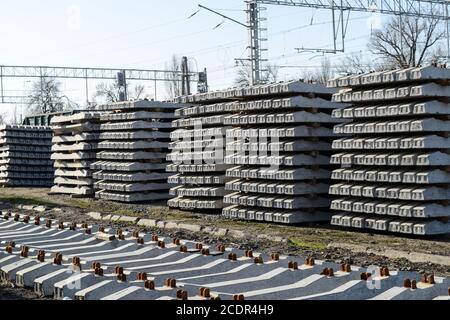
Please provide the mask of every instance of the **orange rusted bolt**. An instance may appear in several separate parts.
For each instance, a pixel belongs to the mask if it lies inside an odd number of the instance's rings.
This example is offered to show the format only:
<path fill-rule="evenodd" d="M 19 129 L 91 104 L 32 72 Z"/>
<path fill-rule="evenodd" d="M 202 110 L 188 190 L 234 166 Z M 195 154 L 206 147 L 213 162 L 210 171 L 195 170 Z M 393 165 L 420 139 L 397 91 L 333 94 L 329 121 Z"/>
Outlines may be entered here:
<path fill-rule="evenodd" d="M 417 289 L 417 281 L 416 280 L 412 280 L 411 283 L 411 289 Z"/>
<path fill-rule="evenodd" d="M 334 276 L 334 270 L 331 268 L 325 268 L 322 272 L 321 274 L 326 276 L 330 277 Z"/>
<path fill-rule="evenodd" d="M 254 258 L 254 263 L 257 264 L 262 264 L 263 262 L 263 260 L 261 256 L 257 257 Z"/>
<path fill-rule="evenodd" d="M 139 235 L 139 231 L 135 230 L 134 232 L 133 230 L 132 237 L 137 238 L 141 237 Z"/>
<path fill-rule="evenodd" d="M 316 265 L 315 264 L 315 260 L 311 257 L 307 257 L 309 258 L 306 258 L 305 263 L 305 265 L 312 266 Z"/>
<path fill-rule="evenodd" d="M 219 245 L 216 246 L 217 251 L 221 252 L 225 252 L 225 248 L 226 249 L 224 245 L 219 244 Z"/>
<path fill-rule="evenodd" d="M 199 290 L 199 296 L 206 298 L 210 298 L 210 290 L 208 288 L 202 287 Z"/>
<path fill-rule="evenodd" d="M 144 238 L 140 237 L 136 239 L 137 244 L 139 244 L 143 245 L 144 243 Z"/>
<path fill-rule="evenodd" d="M 158 240 L 158 236 L 156 235 L 152 235 L 152 241 L 153 241 L 157 242 Z"/>
<path fill-rule="evenodd" d="M 37 256 L 37 260 L 40 262 L 44 262 L 45 260 L 45 251 L 43 250 L 39 250 Z"/>
<path fill-rule="evenodd" d="M 201 250 L 203 247 L 204 246 L 200 243 L 196 243 L 195 247 L 197 248 L 195 249 Z"/>
<path fill-rule="evenodd" d="M 81 226 L 81 228 L 85 229 L 88 228 L 88 224 L 86 223 L 82 223 Z"/>
<path fill-rule="evenodd" d="M 6 244 L 14 248 L 16 245 L 17 244 L 13 241 L 10 241 Z"/>
<path fill-rule="evenodd" d="M 233 300 L 236 301 L 243 301 L 244 299 L 244 295 L 240 294 L 238 295 L 233 295 Z"/>
<path fill-rule="evenodd" d="M 386 267 L 382 267 L 380 270 L 380 276 L 385 277 L 386 277 L 390 276 L 389 269 Z"/>
<path fill-rule="evenodd" d="M 29 216 L 25 216 L 23 220 L 24 223 L 29 223 L 30 217 Z"/>
<path fill-rule="evenodd" d="M 274 261 L 279 261 L 279 254 L 277 253 L 272 253 L 271 256 L 271 260 Z"/>
<path fill-rule="evenodd" d="M 165 280 L 165 286 L 173 288 L 177 287 L 176 286 L 176 280 L 171 278 L 169 278 Z"/>
<path fill-rule="evenodd" d="M 40 217 L 35 217 L 34 222 L 35 225 L 40 225 Z"/>
<path fill-rule="evenodd" d="M 55 255 L 54 260 L 53 258 L 53 263 L 57 265 L 61 265 L 63 257 L 61 253 L 57 252 Z"/>
<path fill-rule="evenodd" d="M 14 221 L 17 221 L 15 222 L 19 221 L 20 217 L 20 215 L 19 214 L 15 214 L 14 217 Z M 5 218 L 8 219 L 8 215 L 5 215 Z"/>
<path fill-rule="evenodd" d="M 228 255 L 228 259 L 234 261 L 238 260 L 237 259 L 237 257 L 236 253 L 229 253 Z"/>
<path fill-rule="evenodd" d="M 207 255 L 206 256 L 210 254 L 210 252 L 208 248 L 204 248 L 201 250 L 201 254 L 203 255 Z"/>
<path fill-rule="evenodd" d="M 361 280 L 365 280 L 366 281 L 371 277 L 371 273 L 367 273 L 363 272 L 360 276 Z"/>
<path fill-rule="evenodd" d="M 187 292 L 183 290 L 177 290 L 176 295 L 177 299 L 183 300 L 187 300 L 188 296 Z"/>
<path fill-rule="evenodd" d="M 448 294 L 450 297 L 450 287 L 448 287 Z"/>
<path fill-rule="evenodd" d="M 412 283 L 410 279 L 405 279 L 403 283 L 403 286 L 406 288 L 410 288 L 412 287 Z"/>
<path fill-rule="evenodd" d="M 94 273 L 95 275 L 99 276 L 103 276 L 104 274 L 104 270 L 102 268 L 98 267 L 99 268 L 95 268 Z"/>
<path fill-rule="evenodd" d="M 246 250 L 245 252 L 245 256 L 249 258 L 253 258 L 253 251 L 251 250 Z"/>
<path fill-rule="evenodd" d="M 74 266 L 80 269 L 81 271 L 81 261 L 79 257 L 73 257 L 72 260 L 73 267 Z"/>
<path fill-rule="evenodd" d="M 289 269 L 298 270 L 298 263 L 293 261 L 289 261 L 288 263 L 288 267 Z"/>
<path fill-rule="evenodd" d="M 102 226 L 100 226 L 98 230 L 99 232 L 104 233 L 105 232 L 105 228 Z"/>
<path fill-rule="evenodd" d="M 123 231 L 121 229 L 117 229 L 116 231 L 116 235 L 122 235 Z"/>
<path fill-rule="evenodd" d="M 45 223 L 45 224 L 47 228 L 51 228 L 52 220 L 48 219 L 47 219 Z"/>
<path fill-rule="evenodd" d="M 430 276 L 429 274 L 428 280 L 428 284 L 435 284 L 435 281 L 434 276 L 432 273 Z"/>
<path fill-rule="evenodd" d="M 125 274 L 121 273 L 123 274 L 118 274 L 117 276 L 117 280 L 122 282 L 126 282 L 127 280 L 125 279 L 127 279 Z"/>
<path fill-rule="evenodd" d="M 165 248 L 165 242 L 163 241 L 158 241 L 158 246 L 161 248 Z"/>
<path fill-rule="evenodd" d="M 20 252 L 21 257 L 25 257 L 24 258 L 28 257 L 29 248 L 26 246 L 22 246 L 21 249 L 21 254 Z"/>
<path fill-rule="evenodd" d="M 341 264 L 340 265 L 340 271 L 343 272 L 347 272 L 347 273 L 351 272 L 351 266 L 349 264 L 343 263 Z"/>
<path fill-rule="evenodd" d="M 61 221 L 58 226 L 58 228 L 62 230 L 63 229 L 65 228 L 64 225 L 63 221 L 62 223 Z"/>
<path fill-rule="evenodd" d="M 12 246 L 8 245 L 7 245 L 5 249 L 5 250 L 8 254 L 12 254 L 13 250 Z"/>
<path fill-rule="evenodd" d="M 424 283 L 428 283 L 428 276 L 425 272 L 422 276 L 422 280 L 420 280 Z"/>
<path fill-rule="evenodd" d="M 155 285 L 154 281 L 150 280 L 146 280 L 144 285 L 145 289 L 149 290 L 153 290 L 155 289 Z"/>
<path fill-rule="evenodd" d="M 187 252 L 188 251 L 187 246 L 183 245 L 181 245 L 179 249 L 181 253 L 182 252 Z"/>
<path fill-rule="evenodd" d="M 181 241 L 180 243 L 180 239 L 176 238 L 174 238 L 172 242 L 174 243 L 172 244 L 179 245 L 180 245 Z"/>
<path fill-rule="evenodd" d="M 125 235 L 121 234 L 117 236 L 119 240 L 125 240 Z"/>
<path fill-rule="evenodd" d="M 143 272 L 139 273 L 138 274 L 138 280 L 145 281 L 147 280 L 147 273 Z"/>
<path fill-rule="evenodd" d="M 95 269 L 94 270 L 101 267 L 101 266 L 100 262 L 93 262 L 91 268 L 91 269 Z"/>
<path fill-rule="evenodd" d="M 123 267 L 119 266 L 116 266 L 115 269 L 115 273 L 119 275 L 122 274 L 123 274 Z"/>
<path fill-rule="evenodd" d="M 75 231 L 76 229 L 76 223 L 73 222 L 73 224 L 72 222 L 69 228 L 71 231 Z"/>

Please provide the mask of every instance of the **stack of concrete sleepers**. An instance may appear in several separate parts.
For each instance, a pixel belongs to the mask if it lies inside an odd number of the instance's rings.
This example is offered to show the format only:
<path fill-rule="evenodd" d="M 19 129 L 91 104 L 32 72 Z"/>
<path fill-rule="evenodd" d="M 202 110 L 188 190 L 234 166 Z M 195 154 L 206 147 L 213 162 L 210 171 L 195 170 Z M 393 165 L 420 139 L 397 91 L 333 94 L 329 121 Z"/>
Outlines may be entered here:
<path fill-rule="evenodd" d="M 332 201 L 331 209 L 340 211 L 332 219 L 332 224 L 351 228 L 370 229 L 398 233 L 422 235 L 450 233 L 450 184 L 450 106 L 448 102 L 450 97 L 450 69 L 433 66 L 349 76 L 330 81 L 329 86 L 341 88 L 341 91 L 333 96 L 333 101 L 351 103 L 351 107 L 334 111 L 334 118 L 354 121 L 350 123 L 337 125 L 334 130 L 336 134 L 346 133 L 351 136 L 333 141 L 333 149 L 340 151 L 332 156 L 332 164 L 341 165 L 341 169 L 335 170 L 332 175 L 334 183 L 330 188 L 329 193 L 337 197 Z"/>
<path fill-rule="evenodd" d="M 51 152 L 51 143 L 52 133 L 50 127 L 31 126 L 21 125 L 1 125 L 0 130 L 0 184 L 5 187 L 25 186 L 38 187 L 49 187 L 52 185 L 54 176 L 53 169 L 53 163 L 50 158 Z"/>
<path fill-rule="evenodd" d="M 168 190 L 170 186 L 167 182 L 168 175 L 165 170 L 171 126 L 171 122 L 175 117 L 174 110 L 179 107 L 178 104 L 143 100 L 108 104 L 100 106 L 100 110 L 111 112 L 101 115 L 99 152 L 97 152 L 97 161 L 90 166 L 94 171 L 94 184 L 96 198 L 125 202 L 144 202 L 166 200 L 170 197 Z"/>
<path fill-rule="evenodd" d="M 167 158 L 171 163 L 167 167 L 167 171 L 172 174 L 167 181 L 175 185 L 170 192 L 176 197 L 168 201 L 169 207 L 186 210 L 209 213 L 220 213 L 223 207 L 223 198 L 225 194 L 225 171 L 231 166 L 224 164 L 225 150 L 225 139 L 227 126 L 224 125 L 224 116 L 230 112 L 228 108 L 234 98 L 226 96 L 224 91 L 211 92 L 179 97 L 174 101 L 189 106 L 184 106 L 176 111 L 176 115 L 181 117 L 172 123 L 174 130 L 171 135 L 170 153 Z"/>
<path fill-rule="evenodd" d="M 335 91 L 322 85 L 296 81 L 279 83 L 249 87 L 242 90 L 243 99 L 232 106 L 233 115 L 225 117 L 224 124 L 234 128 L 227 131 L 227 142 L 225 163 L 232 166 L 225 174 L 229 180 L 224 188 L 230 193 L 223 198 L 226 205 L 222 212 L 225 217 L 290 224 L 304 222 L 329 221 L 331 216 L 328 209 L 330 200 L 327 194 L 331 175 L 330 160 L 333 135 L 332 129 L 337 120 L 331 117 L 332 110 L 343 105 L 331 102 L 331 96 Z"/>
<path fill-rule="evenodd" d="M 96 160 L 96 153 L 98 148 L 100 112 L 82 112 L 71 115 L 53 117 L 51 122 L 53 133 L 52 159 L 54 160 L 55 174 L 54 185 L 51 190 L 52 193 L 65 194 L 69 194 L 75 196 L 93 196 L 94 192 L 93 183 L 93 173 L 89 166 Z"/>

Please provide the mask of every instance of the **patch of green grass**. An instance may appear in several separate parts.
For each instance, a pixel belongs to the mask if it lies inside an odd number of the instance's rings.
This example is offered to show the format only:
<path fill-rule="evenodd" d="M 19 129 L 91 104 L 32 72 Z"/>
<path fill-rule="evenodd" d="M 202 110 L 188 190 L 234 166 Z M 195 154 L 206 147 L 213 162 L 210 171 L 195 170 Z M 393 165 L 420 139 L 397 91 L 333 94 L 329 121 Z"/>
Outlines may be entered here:
<path fill-rule="evenodd" d="M 289 239 L 292 245 L 293 245 L 296 247 L 303 249 L 320 250 L 324 250 L 327 248 L 327 244 L 319 242 L 310 242 L 303 240 L 299 238 L 294 237 Z"/>
<path fill-rule="evenodd" d="M 89 208 L 90 207 L 90 203 L 88 201 L 77 199 L 70 199 L 69 201 L 70 205 L 71 205 L 78 208 L 85 209 Z"/>
<path fill-rule="evenodd" d="M 121 208 L 123 209 L 118 209 L 112 212 L 113 215 L 117 215 L 126 216 L 136 217 L 143 216 L 143 213 L 141 212 L 136 212 L 132 210 L 128 209 L 125 209 Z"/>
<path fill-rule="evenodd" d="M 8 202 L 14 205 L 31 205 L 38 206 L 40 205 L 48 207 L 53 208 L 57 206 L 58 205 L 54 203 L 49 201 L 42 200 L 38 198 L 26 196 L 16 196 L 0 195 L 0 201 L 3 202 Z"/>

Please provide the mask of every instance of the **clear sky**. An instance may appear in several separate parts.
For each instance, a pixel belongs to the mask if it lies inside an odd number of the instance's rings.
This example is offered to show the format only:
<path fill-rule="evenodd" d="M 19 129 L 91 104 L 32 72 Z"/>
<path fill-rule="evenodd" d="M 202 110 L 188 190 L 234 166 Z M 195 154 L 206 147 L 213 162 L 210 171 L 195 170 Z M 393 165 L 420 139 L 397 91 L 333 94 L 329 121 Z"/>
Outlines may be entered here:
<path fill-rule="evenodd" d="M 194 65 L 200 69 L 207 67 L 210 89 L 219 89 L 232 86 L 236 71 L 234 58 L 246 58 L 247 33 L 245 28 L 204 10 L 197 11 L 200 3 L 242 22 L 246 21 L 244 0 L 131 0 L 127 1 L 109 0 L 13 0 L 1 0 L 0 5 L 0 65 L 32 65 L 164 69 L 172 54 L 185 55 L 194 59 Z M 304 70 L 320 65 L 322 56 L 316 53 L 297 53 L 296 47 L 319 47 L 332 48 L 331 12 L 326 10 L 273 6 L 267 6 L 268 57 L 271 63 L 286 67 L 281 68 L 279 74 L 280 80 L 299 78 Z M 369 13 L 351 13 L 347 35 L 346 52 L 366 51 L 366 44 L 372 29 L 380 25 L 381 18 Z M 62 87 L 70 98 L 82 104 L 85 100 L 84 85 L 83 81 L 63 81 Z M 29 89 L 31 84 L 24 79 L 5 83 L 6 94 L 17 95 Z M 12 105 L 0 105 L 0 112 L 11 114 Z M 158 99 L 165 98 L 164 85 L 158 85 Z M 343 55 L 326 55 L 330 60 L 338 63 Z M 152 97 L 154 90 L 153 83 L 146 83 L 148 94 Z M 91 83 L 89 91 L 94 92 L 95 83 Z"/>

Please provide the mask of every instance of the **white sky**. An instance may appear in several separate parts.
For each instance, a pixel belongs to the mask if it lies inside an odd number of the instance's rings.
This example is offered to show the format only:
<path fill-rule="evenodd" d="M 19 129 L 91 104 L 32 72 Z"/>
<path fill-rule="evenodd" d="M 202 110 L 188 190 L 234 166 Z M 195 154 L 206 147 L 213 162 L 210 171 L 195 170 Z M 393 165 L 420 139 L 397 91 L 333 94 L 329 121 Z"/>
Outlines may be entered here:
<path fill-rule="evenodd" d="M 109 0 L 39 0 L 1 0 L 0 5 L 0 65 L 32 65 L 164 69 L 172 54 L 183 55 L 193 58 L 199 69 L 207 68 L 210 89 L 219 89 L 232 86 L 236 71 L 234 58 L 246 58 L 247 33 L 244 27 L 227 21 L 213 30 L 224 19 L 202 9 L 193 17 L 187 18 L 198 10 L 198 3 L 217 10 L 242 22 L 246 21 L 244 0 L 131 0 L 127 1 Z M 303 66 L 309 68 L 320 65 L 321 56 L 316 53 L 297 53 L 295 47 L 332 47 L 331 12 L 326 10 L 273 6 L 268 6 L 266 10 L 268 34 L 268 55 L 270 62 L 283 66 Z M 372 29 L 380 25 L 383 18 L 373 14 L 351 12 L 347 34 L 346 53 L 364 51 Z M 84 81 L 62 81 L 62 87 L 70 98 L 82 104 L 85 100 Z M 24 79 L 4 82 L 5 94 L 20 95 L 30 89 L 31 83 Z M 299 78 L 304 68 L 280 68 L 280 80 Z M 0 113 L 11 114 L 13 106 L 0 103 Z M 344 54 L 326 55 L 333 62 L 339 62 Z M 145 83 L 147 93 L 152 97 L 154 90 L 153 83 Z M 161 99 L 165 97 L 164 85 L 160 84 L 157 98 Z M 94 92 L 95 82 L 91 82 L 89 90 Z"/>

